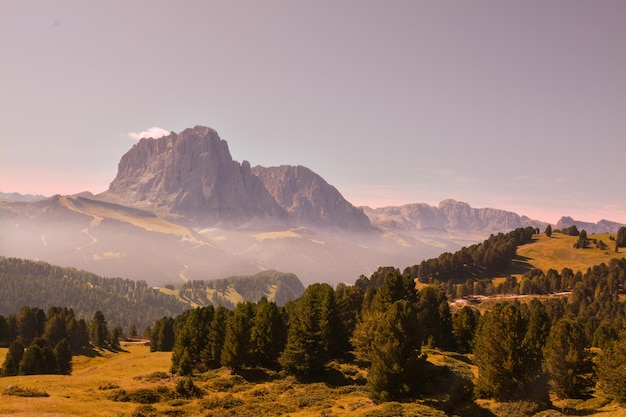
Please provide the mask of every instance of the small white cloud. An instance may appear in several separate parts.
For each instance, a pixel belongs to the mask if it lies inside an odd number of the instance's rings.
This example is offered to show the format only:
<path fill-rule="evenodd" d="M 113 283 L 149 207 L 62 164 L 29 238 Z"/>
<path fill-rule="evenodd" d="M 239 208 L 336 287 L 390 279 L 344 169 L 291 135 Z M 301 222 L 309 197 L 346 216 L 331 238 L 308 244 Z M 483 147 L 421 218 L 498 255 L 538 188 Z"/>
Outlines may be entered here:
<path fill-rule="evenodd" d="M 172 132 L 158 127 L 152 127 L 144 131 L 138 133 L 136 132 L 132 132 L 128 133 L 128 137 L 129 137 L 135 140 L 139 140 L 145 138 L 159 138 L 170 134 Z"/>

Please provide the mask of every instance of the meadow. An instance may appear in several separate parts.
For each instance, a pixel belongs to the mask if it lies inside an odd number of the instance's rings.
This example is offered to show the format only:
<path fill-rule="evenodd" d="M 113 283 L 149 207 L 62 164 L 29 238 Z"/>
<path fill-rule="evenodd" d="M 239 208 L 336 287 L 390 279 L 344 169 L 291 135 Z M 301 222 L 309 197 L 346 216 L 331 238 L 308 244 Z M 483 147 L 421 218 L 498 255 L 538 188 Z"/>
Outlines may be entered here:
<path fill-rule="evenodd" d="M 554 400 L 554 408 L 537 412 L 527 403 L 498 403 L 488 400 L 472 400 L 473 381 L 477 375 L 477 368 L 471 363 L 471 355 L 461 355 L 457 353 L 426 350 L 429 362 L 420 382 L 424 386 L 421 398 L 412 402 L 375 404 L 368 396 L 366 385 L 367 370 L 352 364 L 330 363 L 327 381 L 304 384 L 281 373 L 265 369 L 243 370 L 237 375 L 224 368 L 195 375 L 191 390 L 184 378 L 169 374 L 171 354 L 166 352 L 151 353 L 145 344 L 123 344 L 122 351 L 93 350 L 74 357 L 74 371 L 70 376 L 56 375 L 21 376 L 0 378 L 0 416 L 41 416 L 45 417 L 84 416 L 118 417 L 125 416 L 284 416 L 302 417 L 309 416 L 355 416 L 359 417 L 404 416 L 458 417 L 501 416 L 527 416 L 556 417 L 568 415 L 600 415 L 604 417 L 617 417 L 626 415 L 626 409 L 601 397 L 584 400 Z M 7 349 L 0 349 L 0 360 L 4 360 Z"/>

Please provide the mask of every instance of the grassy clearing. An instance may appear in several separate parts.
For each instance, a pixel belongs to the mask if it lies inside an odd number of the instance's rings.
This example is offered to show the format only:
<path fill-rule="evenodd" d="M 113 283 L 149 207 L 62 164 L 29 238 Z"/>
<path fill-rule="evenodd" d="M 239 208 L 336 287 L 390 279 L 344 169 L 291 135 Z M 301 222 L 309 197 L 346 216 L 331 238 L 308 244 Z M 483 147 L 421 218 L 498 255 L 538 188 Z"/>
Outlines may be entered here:
<path fill-rule="evenodd" d="M 290 416 L 294 417 L 329 416 L 383 417 L 400 415 L 442 417 L 452 415 L 462 417 L 518 415 L 531 408 L 529 404 L 500 404 L 485 400 L 474 401 L 472 383 L 477 375 L 477 370 L 469 355 L 427 349 L 428 363 L 422 375 L 416 376 L 423 387 L 423 396 L 416 401 L 407 403 L 394 402 L 377 405 L 369 398 L 366 385 L 367 370 L 352 364 L 332 363 L 326 382 L 304 384 L 279 372 L 267 370 L 246 370 L 235 376 L 225 369 L 214 370 L 195 376 L 192 382 L 169 374 L 171 353 L 150 353 L 147 345 L 124 345 L 124 352 L 97 351 L 89 355 L 75 356 L 73 376 L 54 375 L 24 376 L 0 378 L 0 416 L 140 416 Z M 597 414 L 606 417 L 626 416 L 626 408 L 601 399 L 594 398 L 586 401 L 571 400 L 555 402 L 554 409 L 540 412 L 536 416 L 587 415 Z M 0 361 L 4 360 L 8 349 L 0 349 Z M 38 394 L 47 396 L 24 397 L 20 395 Z"/>
<path fill-rule="evenodd" d="M 550 238 L 543 234 L 537 235 L 534 241 L 519 247 L 517 253 L 523 259 L 532 267 L 541 269 L 545 272 L 551 268 L 559 272 L 566 267 L 571 269 L 575 272 L 579 271 L 584 272 L 589 267 L 603 263 L 607 263 L 613 258 L 626 256 L 626 250 L 620 247 L 620 252 L 616 253 L 614 249 L 614 242 L 609 239 L 610 234 L 589 234 L 588 238 L 603 242 L 609 247 L 604 250 L 598 248 L 591 242 L 586 249 L 574 249 L 573 247 L 579 238 L 575 236 L 569 236 L 555 232 Z"/>

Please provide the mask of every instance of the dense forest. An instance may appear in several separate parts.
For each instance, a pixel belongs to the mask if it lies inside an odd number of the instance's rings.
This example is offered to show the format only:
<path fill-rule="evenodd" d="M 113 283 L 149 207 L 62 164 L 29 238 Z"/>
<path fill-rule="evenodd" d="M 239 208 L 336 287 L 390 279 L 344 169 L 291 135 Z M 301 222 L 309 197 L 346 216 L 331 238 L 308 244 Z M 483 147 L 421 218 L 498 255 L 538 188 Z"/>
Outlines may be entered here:
<path fill-rule="evenodd" d="M 477 395 L 502 400 L 526 400 L 544 404 L 549 402 L 549 393 L 572 398 L 584 398 L 598 383 L 610 395 L 621 401 L 626 400 L 626 370 L 613 368 L 610 364 L 626 357 L 625 325 L 626 305 L 618 299 L 626 280 L 626 259 L 614 259 L 609 263 L 596 266 L 580 274 L 571 295 L 542 299 L 531 298 L 529 302 L 501 302 L 483 315 L 468 305 L 453 313 L 443 285 L 428 285 L 417 292 L 413 278 L 393 268 L 381 268 L 369 281 L 383 277 L 381 286 L 372 286 L 365 291 L 358 286 L 315 284 L 308 287 L 302 297 L 281 308 L 272 302 L 239 303 L 234 311 L 211 306 L 188 311 L 175 318 L 163 318 L 153 327 L 152 350 L 173 350 L 172 372 L 189 375 L 224 366 L 236 371 L 247 368 L 264 367 L 281 369 L 304 381 L 317 381 L 326 379 L 326 364 L 333 360 L 358 363 L 369 367 L 367 384 L 372 398 L 377 401 L 400 400 L 419 396 L 425 374 L 425 347 L 472 353 L 480 374 L 475 389 Z M 596 359 L 597 367 L 592 360 L 592 346 L 603 349 Z"/>
<path fill-rule="evenodd" d="M 280 305 L 284 305 L 287 301 L 298 298 L 304 291 L 304 287 L 295 274 L 278 272 L 273 270 L 266 270 L 251 276 L 232 276 L 224 279 L 208 280 L 194 280 L 183 283 L 178 293 L 179 298 L 200 305 L 224 306 L 231 309 L 235 308 L 236 304 L 229 299 L 229 292 L 233 291 L 245 300 L 259 300 L 264 297 L 273 301 Z"/>
<path fill-rule="evenodd" d="M 128 329 L 133 325 L 141 329 L 151 325 L 163 315 L 173 316 L 181 313 L 189 306 L 174 297 L 164 294 L 148 286 L 145 281 L 137 281 L 119 278 L 105 278 L 95 274 L 71 268 L 65 268 L 51 265 L 47 263 L 13 258 L 0 257 L 0 314 L 14 314 L 24 306 L 36 306 L 42 309 L 48 309 L 54 306 L 70 307 L 78 317 L 89 318 L 97 311 L 102 311 L 112 324 Z"/>
<path fill-rule="evenodd" d="M 530 269 L 519 280 L 511 275 L 495 287 L 485 271 L 505 271 L 515 257 L 518 245 L 529 242 L 537 229 L 527 228 L 493 236 L 481 243 L 401 271 L 393 267 L 382 267 L 369 277 L 360 277 L 354 285 L 313 284 L 298 298 L 281 306 L 262 297 L 258 302 L 239 302 L 233 309 L 211 305 L 161 317 L 152 323 L 150 335 L 150 351 L 172 351 L 171 372 L 192 378 L 209 370 L 225 367 L 236 373 L 259 369 L 274 369 L 306 382 L 330 380 L 329 363 L 338 362 L 368 368 L 366 386 L 374 402 L 399 401 L 417 398 L 427 389 L 432 390 L 433 372 L 427 361 L 429 349 L 458 352 L 478 367 L 478 379 L 466 378 L 459 386 L 438 388 L 451 391 L 456 404 L 471 402 L 476 398 L 492 398 L 498 401 L 526 401 L 541 407 L 549 406 L 551 398 L 587 398 L 598 393 L 621 402 L 626 402 L 626 304 L 623 297 L 626 280 L 626 258 L 616 258 L 583 271 Z M 73 322 L 73 310 L 53 308 L 46 314 L 37 308 L 23 307 L 16 316 L 0 317 L 0 343 L 20 343 L 22 347 L 46 340 L 51 351 L 64 339 L 73 349 L 87 340 L 114 349 L 121 333 L 120 327 L 109 331 L 101 311 L 95 313 L 90 323 Z M 552 297 L 499 298 L 497 303 L 481 312 L 470 302 L 453 310 L 450 301 L 459 295 L 498 294 L 552 294 Z M 50 342 L 50 328 L 61 310 L 70 325 Z M 21 367 L 4 363 L 3 372 L 24 372 Z M 35 332 L 29 331 L 29 326 L 20 323 L 39 323 Z M 74 325 L 82 338 L 74 342 Z M 29 321 L 20 317 L 33 315 L 37 320 Z M 416 278 L 426 284 L 417 289 Z"/>

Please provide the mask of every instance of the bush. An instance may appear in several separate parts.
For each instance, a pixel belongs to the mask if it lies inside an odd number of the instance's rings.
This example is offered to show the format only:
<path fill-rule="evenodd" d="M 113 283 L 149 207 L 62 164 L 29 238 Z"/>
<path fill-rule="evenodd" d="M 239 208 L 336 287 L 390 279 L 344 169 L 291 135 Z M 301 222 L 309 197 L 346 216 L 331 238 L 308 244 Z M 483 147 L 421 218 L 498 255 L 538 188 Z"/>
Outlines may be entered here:
<path fill-rule="evenodd" d="M 49 397 L 48 393 L 34 389 L 28 388 L 23 388 L 18 386 L 14 386 L 10 385 L 10 386 L 5 387 L 2 393 L 5 395 L 15 396 L 22 397 Z"/>
<path fill-rule="evenodd" d="M 111 390 L 120 388 L 119 385 L 107 382 L 107 383 L 100 384 L 98 387 L 98 390 Z"/>
<path fill-rule="evenodd" d="M 190 377 L 179 380 L 176 386 L 176 392 L 180 397 L 188 399 L 193 398 L 200 398 L 204 395 L 204 391 L 200 388 L 194 384 L 193 379 Z"/>
<path fill-rule="evenodd" d="M 165 379 L 169 379 L 171 375 L 167 373 L 162 371 L 158 371 L 147 375 L 139 375 L 134 377 L 133 379 L 148 382 L 158 382 Z"/>
<path fill-rule="evenodd" d="M 160 402 L 163 399 L 173 399 L 175 395 L 167 387 L 159 387 L 155 389 L 145 388 L 140 388 L 136 390 L 128 392 L 123 389 L 119 389 L 111 393 L 108 397 L 108 399 L 118 402 L 133 402 L 141 404 L 152 404 Z"/>
<path fill-rule="evenodd" d="M 150 405 L 142 405 L 136 408 L 133 412 L 132 411 L 131 417 L 155 417 L 157 416 L 157 412 L 156 408 Z"/>
<path fill-rule="evenodd" d="M 238 375 L 235 375 L 230 377 L 224 377 L 215 379 L 210 385 L 210 388 L 220 392 L 228 392 L 230 391 L 235 392 L 240 391 L 242 387 L 248 384 L 246 380 L 242 377 Z M 237 387 L 237 389 L 234 388 Z"/>
<path fill-rule="evenodd" d="M 207 399 L 202 402 L 203 407 L 209 409 L 220 408 L 227 409 L 231 409 L 243 405 L 244 401 L 239 398 L 237 398 L 230 394 L 228 394 L 222 397 L 217 396 L 213 396 Z"/>

